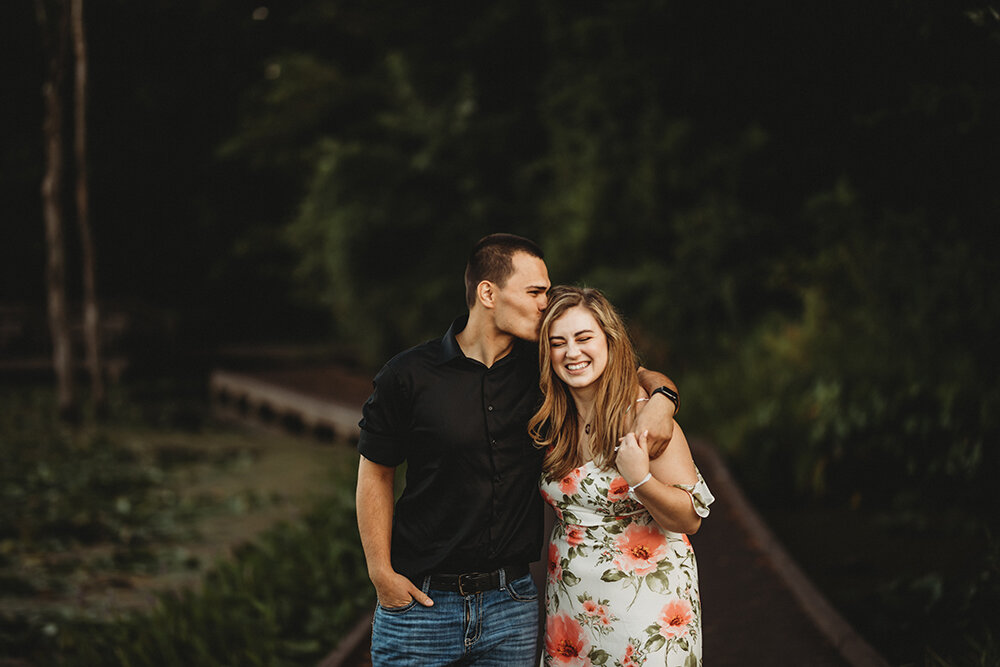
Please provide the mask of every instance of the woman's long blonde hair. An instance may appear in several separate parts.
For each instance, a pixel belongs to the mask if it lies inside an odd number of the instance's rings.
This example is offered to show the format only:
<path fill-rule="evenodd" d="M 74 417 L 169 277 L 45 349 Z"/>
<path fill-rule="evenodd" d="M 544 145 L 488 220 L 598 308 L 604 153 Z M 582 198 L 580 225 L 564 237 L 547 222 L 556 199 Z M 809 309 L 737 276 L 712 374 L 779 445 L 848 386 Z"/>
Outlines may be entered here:
<path fill-rule="evenodd" d="M 626 427 L 634 415 L 629 408 L 635 403 L 639 390 L 636 357 L 633 346 L 623 320 L 603 294 L 596 289 L 567 286 L 555 286 L 548 293 L 548 305 L 541 325 L 539 343 L 540 387 L 544 396 L 543 404 L 529 422 L 529 432 L 537 447 L 547 449 L 543 461 L 543 470 L 550 479 L 561 479 L 576 467 L 583 464 L 579 436 L 577 408 L 568 388 L 556 375 L 551 362 L 549 337 L 552 324 L 572 307 L 581 306 L 590 311 L 607 337 L 608 361 L 604 371 L 599 377 L 592 420 L 592 450 L 596 465 L 606 469 L 613 463 L 616 443 L 630 430 Z"/>

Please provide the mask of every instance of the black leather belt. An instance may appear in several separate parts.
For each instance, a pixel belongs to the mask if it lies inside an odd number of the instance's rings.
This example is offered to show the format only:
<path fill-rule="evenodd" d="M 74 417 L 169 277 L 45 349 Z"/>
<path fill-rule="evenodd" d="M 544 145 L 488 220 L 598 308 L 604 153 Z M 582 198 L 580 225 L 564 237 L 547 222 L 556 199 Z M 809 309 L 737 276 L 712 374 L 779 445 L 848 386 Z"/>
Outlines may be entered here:
<path fill-rule="evenodd" d="M 486 591 L 499 589 L 501 580 L 500 573 L 504 572 L 504 581 L 509 582 L 522 577 L 527 574 L 529 570 L 527 564 L 506 567 L 490 572 L 483 573 L 449 574 L 431 575 L 429 585 L 430 589 L 454 592 L 464 595 L 469 595 Z"/>

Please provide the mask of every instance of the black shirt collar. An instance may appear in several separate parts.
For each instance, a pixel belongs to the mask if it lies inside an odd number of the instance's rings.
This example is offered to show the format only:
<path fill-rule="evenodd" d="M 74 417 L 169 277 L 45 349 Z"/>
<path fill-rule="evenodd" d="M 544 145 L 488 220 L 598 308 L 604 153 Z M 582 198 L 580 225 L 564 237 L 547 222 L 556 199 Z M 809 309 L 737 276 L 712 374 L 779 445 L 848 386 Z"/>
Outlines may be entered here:
<path fill-rule="evenodd" d="M 458 358 L 465 359 L 465 355 L 457 341 L 457 334 L 462 332 L 467 325 L 469 315 L 465 314 L 455 319 L 441 340 L 440 354 L 437 360 L 439 366 Z M 499 359 L 497 363 L 517 359 L 530 343 L 521 339 L 515 339 L 510 353 Z"/>
<path fill-rule="evenodd" d="M 447 363 L 457 358 L 464 358 L 465 356 L 456 338 L 457 334 L 464 330 L 468 321 L 468 313 L 455 319 L 441 340 L 441 348 L 440 355 L 437 361 L 439 365 Z"/>

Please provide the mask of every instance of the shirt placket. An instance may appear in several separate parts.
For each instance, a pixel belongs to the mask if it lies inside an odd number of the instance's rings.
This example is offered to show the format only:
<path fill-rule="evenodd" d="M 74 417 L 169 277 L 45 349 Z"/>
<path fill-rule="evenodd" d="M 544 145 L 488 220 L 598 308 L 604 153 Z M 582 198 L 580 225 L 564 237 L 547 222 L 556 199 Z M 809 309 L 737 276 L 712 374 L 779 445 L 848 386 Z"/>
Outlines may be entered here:
<path fill-rule="evenodd" d="M 501 413 L 497 400 L 497 392 L 491 379 L 489 371 L 483 374 L 482 392 L 488 450 L 488 459 L 490 463 L 491 503 L 491 520 L 489 524 L 489 558 L 495 558 L 501 527 L 502 511 L 503 513 L 501 486 L 503 482 L 503 477 L 498 460 L 499 433 L 501 432 L 501 422 L 504 417 Z"/>

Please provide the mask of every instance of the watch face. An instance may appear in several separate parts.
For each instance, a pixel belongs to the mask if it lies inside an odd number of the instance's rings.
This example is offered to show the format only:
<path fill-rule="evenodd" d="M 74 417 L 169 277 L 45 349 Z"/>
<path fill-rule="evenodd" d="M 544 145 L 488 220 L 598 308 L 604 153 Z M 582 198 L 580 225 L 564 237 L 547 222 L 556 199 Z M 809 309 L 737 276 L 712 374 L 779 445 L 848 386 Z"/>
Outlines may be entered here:
<path fill-rule="evenodd" d="M 665 386 L 663 386 L 656 389 L 652 392 L 653 394 L 660 393 L 665 396 L 674 403 L 675 407 L 675 415 L 678 408 L 679 410 L 679 398 L 676 392 Z"/>

